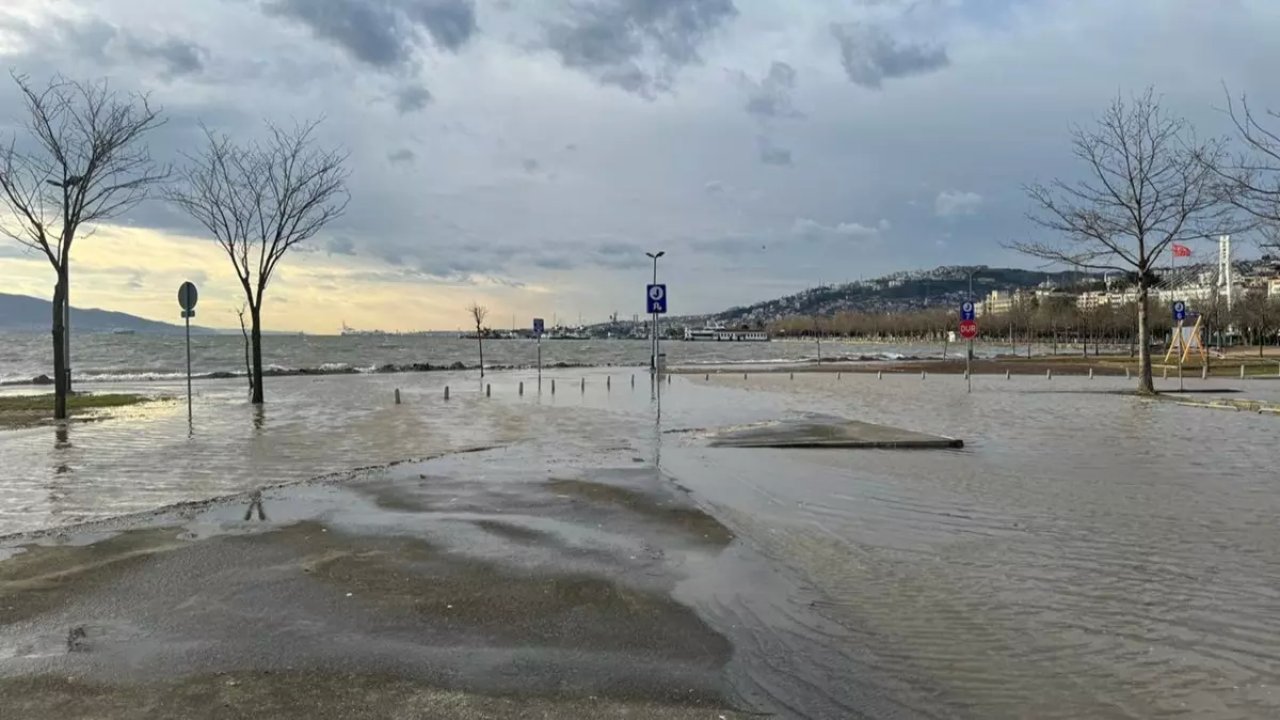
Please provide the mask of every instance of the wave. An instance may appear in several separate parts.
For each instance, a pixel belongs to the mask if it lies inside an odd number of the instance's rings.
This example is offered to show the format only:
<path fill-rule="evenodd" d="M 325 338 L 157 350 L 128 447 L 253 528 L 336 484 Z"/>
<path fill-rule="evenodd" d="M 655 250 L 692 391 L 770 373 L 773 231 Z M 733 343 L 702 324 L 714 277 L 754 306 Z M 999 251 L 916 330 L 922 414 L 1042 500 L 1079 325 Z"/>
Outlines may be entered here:
<path fill-rule="evenodd" d="M 265 377 L 309 376 L 457 371 L 478 370 L 478 365 L 456 361 L 448 364 L 416 363 L 356 367 L 348 363 L 330 362 L 314 367 L 293 368 L 276 364 L 267 364 L 262 372 Z M 168 382 L 186 380 L 185 371 L 121 368 L 108 369 L 92 369 L 72 374 L 75 383 L 113 383 Z M 0 386 L 54 385 L 54 380 L 49 376 L 44 374 L 33 377 L 7 376 L 0 380 Z M 247 374 L 243 371 L 211 371 L 191 374 L 192 380 L 210 380 L 242 378 Z M 611 366 L 607 363 L 559 362 L 543 363 L 544 370 Z M 498 371 L 527 370 L 537 366 L 531 364 L 508 365 L 486 363 L 484 369 Z"/>

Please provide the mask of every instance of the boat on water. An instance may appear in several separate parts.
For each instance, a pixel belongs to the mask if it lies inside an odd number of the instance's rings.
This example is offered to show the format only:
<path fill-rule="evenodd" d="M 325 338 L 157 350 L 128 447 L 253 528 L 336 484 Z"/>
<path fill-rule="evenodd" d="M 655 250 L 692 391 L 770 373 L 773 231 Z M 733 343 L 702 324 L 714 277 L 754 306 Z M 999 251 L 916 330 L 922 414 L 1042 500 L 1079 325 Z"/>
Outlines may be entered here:
<path fill-rule="evenodd" d="M 766 331 L 758 330 L 733 330 L 721 325 L 711 325 L 701 328 L 685 328 L 684 339 L 690 341 L 736 342 L 766 342 L 771 339 Z"/>
<path fill-rule="evenodd" d="M 379 336 L 387 334 L 383 331 L 379 330 L 374 330 L 370 331 L 366 330 L 358 330 L 350 327 L 343 320 L 340 336 Z"/>
<path fill-rule="evenodd" d="M 112 329 L 111 334 L 114 335 L 133 335 L 137 332 L 133 329 L 122 328 Z"/>

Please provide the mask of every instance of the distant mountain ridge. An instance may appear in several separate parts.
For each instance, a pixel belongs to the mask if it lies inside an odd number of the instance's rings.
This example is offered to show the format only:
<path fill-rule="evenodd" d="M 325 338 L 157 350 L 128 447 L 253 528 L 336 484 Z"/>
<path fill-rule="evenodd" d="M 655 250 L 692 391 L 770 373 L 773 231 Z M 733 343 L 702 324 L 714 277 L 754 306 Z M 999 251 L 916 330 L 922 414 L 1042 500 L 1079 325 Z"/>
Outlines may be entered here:
<path fill-rule="evenodd" d="M 96 309 L 82 309 L 72 306 L 71 321 L 72 332 L 109 332 L 117 330 L 157 334 L 175 334 L 184 332 L 183 326 L 150 320 L 126 313 Z M 33 331 L 50 331 L 53 305 L 50 301 L 28 296 L 0 293 L 0 331 L 18 332 Z M 217 330 L 192 325 L 192 331 L 204 334 L 217 333 Z M 175 301 L 175 315 L 177 308 Z"/>
<path fill-rule="evenodd" d="M 1061 287 L 1101 283 L 1102 275 L 1078 272 L 1049 272 L 1012 268 L 994 268 L 983 266 L 943 266 L 931 270 L 898 272 L 875 279 L 813 288 L 787 296 L 727 310 L 707 317 L 708 320 L 728 325 L 766 323 L 790 316 L 832 315 L 839 312 L 902 312 L 932 307 L 958 305 L 969 297 L 969 278 L 972 271 L 974 299 L 981 302 L 990 291 L 1037 287 L 1046 284 Z"/>

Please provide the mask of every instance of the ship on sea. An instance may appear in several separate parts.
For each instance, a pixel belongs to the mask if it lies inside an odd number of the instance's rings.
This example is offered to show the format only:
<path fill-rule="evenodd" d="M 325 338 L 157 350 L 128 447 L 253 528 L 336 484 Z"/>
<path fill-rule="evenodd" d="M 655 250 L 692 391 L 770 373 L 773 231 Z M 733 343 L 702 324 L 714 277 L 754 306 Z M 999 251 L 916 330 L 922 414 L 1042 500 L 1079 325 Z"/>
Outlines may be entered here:
<path fill-rule="evenodd" d="M 377 330 L 370 331 L 366 330 L 358 330 L 350 327 L 343 321 L 342 323 L 341 336 L 379 336 L 386 335 L 385 331 Z"/>
<path fill-rule="evenodd" d="M 759 330 L 733 330 L 721 325 L 709 325 L 699 329 L 686 328 L 684 332 L 684 341 L 741 342 L 768 342 L 770 338 L 767 332 Z"/>

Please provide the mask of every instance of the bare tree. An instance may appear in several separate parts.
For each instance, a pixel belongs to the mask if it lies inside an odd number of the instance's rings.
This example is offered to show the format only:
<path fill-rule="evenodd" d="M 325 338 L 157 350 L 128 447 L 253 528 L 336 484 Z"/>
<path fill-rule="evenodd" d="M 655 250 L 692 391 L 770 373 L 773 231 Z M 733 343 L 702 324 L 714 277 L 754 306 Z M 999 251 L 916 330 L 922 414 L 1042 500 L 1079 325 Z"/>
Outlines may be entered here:
<path fill-rule="evenodd" d="M 244 291 L 250 317 L 250 337 L 252 348 L 252 403 L 264 403 L 261 318 L 264 296 L 276 267 L 290 250 L 319 233 L 326 225 L 343 214 L 349 201 L 345 151 L 318 148 L 314 135 L 319 122 L 310 122 L 285 129 L 269 124 L 265 139 L 238 146 L 227 136 L 204 128 L 205 147 L 200 153 L 187 156 L 188 163 L 180 174 L 180 182 L 166 191 L 167 198 L 203 225 L 214 237 L 229 257 Z"/>
<path fill-rule="evenodd" d="M 0 205 L 5 211 L 0 218 L 0 233 L 45 255 L 55 271 L 52 327 L 55 385 L 55 419 L 67 418 L 66 399 L 71 387 L 69 361 L 69 286 L 71 249 L 81 228 L 119 216 L 144 199 L 153 185 L 165 179 L 167 172 L 153 163 L 144 140 L 147 133 L 163 124 L 160 109 L 151 106 L 146 95 L 117 93 L 106 80 L 79 82 L 56 76 L 40 89 L 23 76 L 14 75 L 25 109 L 24 136 L 22 143 L 14 133 L 0 149 Z"/>
<path fill-rule="evenodd" d="M 483 343 L 483 323 L 489 312 L 487 308 L 473 301 L 467 308 L 467 311 L 471 316 L 474 321 L 476 329 L 476 337 L 478 342 L 479 354 L 480 376 L 484 378 Z"/>
<path fill-rule="evenodd" d="M 1246 150 L 1225 167 L 1219 169 L 1219 174 L 1228 180 L 1234 191 L 1231 196 L 1233 203 L 1258 221 L 1261 226 L 1262 247 L 1273 250 L 1280 250 L 1280 132 L 1268 128 L 1254 112 L 1246 96 L 1241 95 L 1238 106 L 1227 92 L 1227 111 Z M 1280 114 L 1268 109 L 1264 113 L 1264 118 L 1280 124 Z"/>
<path fill-rule="evenodd" d="M 1229 184 L 1223 183 L 1217 170 L 1224 162 L 1225 142 L 1219 138 L 1200 142 L 1187 122 L 1164 111 L 1151 88 L 1127 101 L 1118 97 L 1090 129 L 1076 127 L 1072 132 L 1073 154 L 1084 164 L 1088 179 L 1075 182 L 1055 180 L 1049 185 L 1031 185 L 1026 190 L 1036 209 L 1030 217 L 1038 226 L 1061 235 L 1055 242 L 1026 241 L 1011 244 L 1014 248 L 1035 257 L 1081 269 L 1133 272 L 1138 286 L 1137 331 L 1140 394 L 1154 394 L 1150 357 L 1149 294 L 1158 261 L 1174 242 L 1185 243 L 1226 232 L 1231 213 Z"/>
<path fill-rule="evenodd" d="M 1259 358 L 1263 358 L 1265 344 L 1269 341 L 1275 342 L 1277 328 L 1280 327 L 1280 301 L 1269 297 L 1265 287 L 1247 293 L 1235 310 L 1236 319 L 1249 333 L 1258 347 Z"/>

